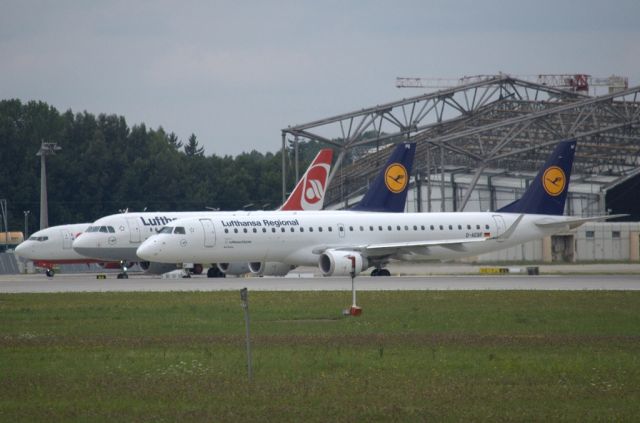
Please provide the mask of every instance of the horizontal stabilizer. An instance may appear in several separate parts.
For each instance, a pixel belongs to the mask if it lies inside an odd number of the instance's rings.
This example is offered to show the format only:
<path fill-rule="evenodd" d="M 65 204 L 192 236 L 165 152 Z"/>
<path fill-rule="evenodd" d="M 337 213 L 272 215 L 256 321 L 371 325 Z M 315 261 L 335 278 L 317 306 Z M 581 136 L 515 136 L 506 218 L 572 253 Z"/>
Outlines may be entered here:
<path fill-rule="evenodd" d="M 581 218 L 574 218 L 568 217 L 561 220 L 557 220 L 552 218 L 545 218 L 533 223 L 542 228 L 557 228 L 559 229 L 565 227 L 570 230 L 578 227 L 585 223 L 589 222 L 593 222 L 629 216 L 626 214 L 619 214 L 617 215 L 612 215 L 600 216 Z"/>

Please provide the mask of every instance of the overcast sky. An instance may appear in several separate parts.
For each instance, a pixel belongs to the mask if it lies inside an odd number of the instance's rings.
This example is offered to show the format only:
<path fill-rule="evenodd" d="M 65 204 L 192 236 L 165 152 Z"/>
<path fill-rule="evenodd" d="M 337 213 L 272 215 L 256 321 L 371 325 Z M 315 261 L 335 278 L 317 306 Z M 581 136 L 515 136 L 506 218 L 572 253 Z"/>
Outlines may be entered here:
<path fill-rule="evenodd" d="M 640 84 L 640 1 L 577 1 L 555 0 L 503 1 L 418 1 L 152 1 L 0 1 L 0 99 L 42 100 L 63 111 L 124 115 L 130 125 L 142 123 L 174 132 L 184 141 L 194 132 L 207 154 L 234 155 L 254 149 L 262 152 L 275 151 L 280 147 L 282 128 L 419 94 L 418 90 L 395 88 L 396 76 L 447 77 L 505 72 L 520 76 L 547 73 L 584 73 L 604 77 L 613 74 L 629 76 L 631 86 Z"/>

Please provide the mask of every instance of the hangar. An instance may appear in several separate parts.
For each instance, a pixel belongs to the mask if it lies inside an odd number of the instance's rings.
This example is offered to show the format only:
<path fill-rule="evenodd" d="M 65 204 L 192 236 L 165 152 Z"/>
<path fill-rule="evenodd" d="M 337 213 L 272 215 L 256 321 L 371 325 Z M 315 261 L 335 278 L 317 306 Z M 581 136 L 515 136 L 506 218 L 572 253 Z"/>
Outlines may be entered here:
<path fill-rule="evenodd" d="M 479 211 L 494 210 L 518 198 L 533 178 L 538 167 L 557 142 L 574 138 L 578 143 L 567 203 L 566 214 L 588 216 L 607 214 L 629 214 L 628 221 L 640 222 L 640 87 L 615 86 L 603 95 L 588 96 L 587 75 L 576 75 L 569 89 L 501 74 L 468 78 L 464 84 L 300 125 L 294 125 L 282 130 L 283 150 L 288 140 L 295 143 L 306 140 L 319 141 L 334 147 L 339 153 L 326 196 L 327 208 L 346 208 L 358 202 L 380 164 L 388 158 L 387 144 L 409 139 L 418 143 L 411 187 L 407 202 L 407 211 Z M 570 261 L 607 259 L 614 260 L 638 260 L 639 224 L 605 223 L 583 227 L 578 232 L 553 237 L 537 246 L 525 245 L 518 251 L 507 250 L 478 260 L 525 260 Z M 596 243 L 603 245 L 612 242 L 622 244 L 611 257 L 614 248 L 594 247 Z"/>

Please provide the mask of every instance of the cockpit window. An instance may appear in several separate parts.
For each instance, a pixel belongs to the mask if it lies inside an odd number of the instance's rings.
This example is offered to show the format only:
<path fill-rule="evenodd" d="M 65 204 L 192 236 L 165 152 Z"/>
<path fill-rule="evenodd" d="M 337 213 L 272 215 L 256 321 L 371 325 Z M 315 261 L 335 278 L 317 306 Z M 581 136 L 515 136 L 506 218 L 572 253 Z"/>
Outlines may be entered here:
<path fill-rule="evenodd" d="M 109 233 L 115 233 L 115 231 L 114 227 L 110 226 L 107 226 L 107 229 Z"/>
<path fill-rule="evenodd" d="M 28 240 L 41 242 L 46 241 L 48 240 L 48 236 L 32 236 L 28 238 Z"/>
<path fill-rule="evenodd" d="M 106 226 L 101 226 L 99 230 L 100 232 L 107 233 L 108 231 Z"/>
<path fill-rule="evenodd" d="M 171 234 L 174 228 L 172 227 L 164 226 L 166 227 L 161 228 L 158 233 L 161 234 Z"/>
<path fill-rule="evenodd" d="M 183 227 L 175 227 L 174 234 L 186 234 L 185 228 Z"/>

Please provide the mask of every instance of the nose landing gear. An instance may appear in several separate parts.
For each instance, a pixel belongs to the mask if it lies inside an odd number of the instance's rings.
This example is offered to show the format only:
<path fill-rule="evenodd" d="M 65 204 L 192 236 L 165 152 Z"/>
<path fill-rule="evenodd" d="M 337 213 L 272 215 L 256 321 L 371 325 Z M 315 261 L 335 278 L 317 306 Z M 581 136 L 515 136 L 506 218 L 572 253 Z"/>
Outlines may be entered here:
<path fill-rule="evenodd" d="M 120 265 L 122 272 L 117 274 L 117 279 L 128 279 L 128 275 L 127 270 L 128 272 L 127 262 L 124 261 L 124 260 L 120 260 Z"/>

